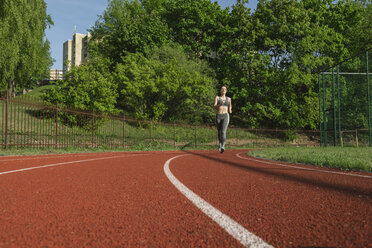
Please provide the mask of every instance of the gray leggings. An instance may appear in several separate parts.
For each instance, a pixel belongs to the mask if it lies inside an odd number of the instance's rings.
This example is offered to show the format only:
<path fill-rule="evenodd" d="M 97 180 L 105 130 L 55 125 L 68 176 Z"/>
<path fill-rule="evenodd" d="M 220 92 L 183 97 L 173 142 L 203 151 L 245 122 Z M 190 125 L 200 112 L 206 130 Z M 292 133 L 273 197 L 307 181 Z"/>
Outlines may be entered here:
<path fill-rule="evenodd" d="M 229 114 L 227 113 L 223 114 L 216 114 L 216 124 L 218 133 L 219 147 L 220 148 L 224 148 L 226 140 L 226 131 L 229 124 Z"/>

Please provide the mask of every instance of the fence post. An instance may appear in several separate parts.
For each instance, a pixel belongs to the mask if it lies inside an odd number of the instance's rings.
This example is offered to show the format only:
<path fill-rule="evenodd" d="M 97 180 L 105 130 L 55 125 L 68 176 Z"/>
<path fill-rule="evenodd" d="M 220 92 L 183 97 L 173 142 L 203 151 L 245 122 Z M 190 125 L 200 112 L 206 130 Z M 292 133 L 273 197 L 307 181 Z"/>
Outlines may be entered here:
<path fill-rule="evenodd" d="M 125 114 L 123 117 L 123 147 L 125 150 Z"/>
<path fill-rule="evenodd" d="M 276 147 L 278 145 L 277 141 L 278 143 L 278 129 L 276 126 L 275 133 L 275 141 Z"/>
<path fill-rule="evenodd" d="M 336 113 L 336 107 L 335 90 L 335 83 L 334 72 L 334 68 L 332 68 L 332 93 L 333 115 L 333 130 L 334 136 L 333 138 L 334 146 L 337 146 L 337 135 Z"/>
<path fill-rule="evenodd" d="M 369 136 L 369 146 L 372 146 L 372 135 L 371 118 L 371 108 L 370 91 L 369 74 L 369 68 L 368 53 L 368 49 L 366 52 L 366 68 L 367 84 L 367 88 L 368 106 L 368 118 Z"/>
<path fill-rule="evenodd" d="M 323 133 L 324 143 L 324 147 L 327 147 L 328 143 L 327 136 L 328 138 L 327 125 L 327 116 L 325 108 L 326 102 L 326 98 L 325 85 L 324 72 L 322 76 L 323 92 L 323 122 L 324 126 Z"/>
<path fill-rule="evenodd" d="M 173 129 L 174 133 L 173 131 L 174 135 L 173 134 L 174 137 L 174 147 L 176 147 L 176 132 L 175 121 L 173 121 Z"/>
<path fill-rule="evenodd" d="M 150 141 L 152 141 L 152 122 L 150 117 L 149 123 L 149 127 L 150 131 L 149 129 L 150 133 Z"/>
<path fill-rule="evenodd" d="M 58 147 L 58 103 L 56 103 L 56 123 L 55 138 L 55 149 L 59 148 Z"/>
<path fill-rule="evenodd" d="M 9 91 L 7 91 L 6 98 L 5 113 L 5 149 L 7 149 L 7 147 L 8 139 L 7 141 L 8 135 L 8 113 Z"/>
<path fill-rule="evenodd" d="M 238 133 L 238 128 L 235 128 L 236 134 L 236 145 L 239 146 L 239 142 Z"/>
<path fill-rule="evenodd" d="M 194 127 L 194 146 L 196 149 L 197 145 L 197 136 L 196 131 L 197 133 L 196 128 L 196 124 Z"/>
<path fill-rule="evenodd" d="M 321 85 L 321 74 L 318 74 L 318 83 L 319 87 L 318 92 L 319 108 L 319 123 L 320 139 L 320 148 L 322 145 L 323 140 L 322 125 L 322 121 L 321 112 L 322 114 L 321 107 L 321 88 L 322 90 Z"/>
<path fill-rule="evenodd" d="M 340 103 L 341 99 L 340 94 L 340 89 L 339 72 L 339 65 L 337 65 L 337 85 L 338 93 L 337 91 L 338 99 L 338 125 L 339 139 L 340 145 L 343 146 L 342 142 L 341 138 L 342 140 L 341 133 L 341 118 L 340 111 L 341 113 Z"/>
<path fill-rule="evenodd" d="M 94 110 L 93 108 L 92 115 L 92 149 L 94 146 L 94 131 L 95 119 L 94 116 L 95 118 Z"/>

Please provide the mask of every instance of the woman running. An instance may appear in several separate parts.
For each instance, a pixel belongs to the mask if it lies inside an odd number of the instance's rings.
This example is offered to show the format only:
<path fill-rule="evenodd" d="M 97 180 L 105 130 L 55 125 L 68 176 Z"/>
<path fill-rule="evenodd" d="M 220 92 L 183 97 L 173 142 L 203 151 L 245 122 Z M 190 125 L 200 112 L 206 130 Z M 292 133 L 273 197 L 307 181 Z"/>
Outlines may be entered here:
<path fill-rule="evenodd" d="M 231 114 L 232 113 L 232 109 L 231 98 L 230 98 L 226 96 L 227 88 L 224 84 L 220 90 L 220 96 L 215 96 L 214 106 L 213 106 L 216 110 L 216 125 L 217 127 L 219 144 L 218 149 L 221 154 L 225 151 L 226 133 L 227 128 L 229 123 L 229 113 Z"/>

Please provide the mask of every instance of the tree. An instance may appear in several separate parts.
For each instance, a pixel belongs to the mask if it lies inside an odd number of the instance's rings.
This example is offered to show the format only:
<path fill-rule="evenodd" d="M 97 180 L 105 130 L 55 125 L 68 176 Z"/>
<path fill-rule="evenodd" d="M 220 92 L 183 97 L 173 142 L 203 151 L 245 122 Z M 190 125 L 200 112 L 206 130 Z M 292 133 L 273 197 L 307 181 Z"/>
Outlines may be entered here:
<path fill-rule="evenodd" d="M 32 1 L 22 0 L 3 0 L 0 4 L 0 71 L 0 85 L 2 90 L 12 89 L 25 87 L 26 88 L 31 87 L 34 83 L 45 75 L 49 75 L 48 70 L 52 63 L 49 50 L 49 41 L 44 38 L 44 32 L 48 25 L 52 25 L 53 23 L 50 17 L 46 13 L 46 3 L 42 0 L 36 0 Z"/>
<path fill-rule="evenodd" d="M 65 107 L 83 110 L 93 110 L 97 113 L 116 113 L 115 106 L 117 95 L 113 77 L 109 70 L 110 62 L 106 59 L 95 58 L 90 60 L 85 64 L 72 68 L 65 76 L 66 80 L 56 82 L 55 87 L 45 93 L 44 99 L 52 103 L 58 103 L 60 107 L 64 108 Z"/>
<path fill-rule="evenodd" d="M 168 37 L 169 31 L 167 25 L 163 22 L 158 14 L 158 12 L 151 8 L 151 6 L 155 8 L 156 5 L 150 5 L 148 1 L 146 1 L 148 9 L 145 9 L 139 1 L 117 0 L 112 0 L 103 15 L 101 16 L 92 29 L 92 41 L 99 41 L 96 43 L 92 43 L 95 47 L 92 54 L 98 53 L 116 63 L 120 62 L 122 57 L 128 53 L 126 52 L 134 53 L 138 52 L 143 53 L 150 50 L 155 47 L 160 46 L 168 42 Z"/>
<path fill-rule="evenodd" d="M 358 46 L 352 45 L 351 32 L 360 28 L 362 13 L 361 5 L 354 1 L 310 0 L 299 1 L 295 0 L 260 0 L 254 15 L 258 29 L 263 30 L 256 41 L 257 52 L 267 55 L 271 58 L 267 66 L 271 76 L 264 81 L 265 89 L 263 93 L 265 103 L 263 105 L 266 109 L 271 108 L 270 115 L 266 123 L 287 128 L 315 128 L 318 122 L 317 105 L 317 74 L 321 69 L 329 66 L 350 56 L 352 50 Z"/>
<path fill-rule="evenodd" d="M 234 101 L 234 116 L 238 115 L 244 119 L 249 121 L 249 125 L 254 127 L 258 124 L 257 119 L 258 110 L 251 104 L 257 102 L 256 96 L 259 96 L 256 91 L 266 74 L 265 61 L 265 56 L 258 54 L 255 45 L 255 39 L 260 31 L 255 29 L 255 24 L 249 8 L 245 6 L 246 1 L 239 0 L 232 8 L 223 22 L 224 25 L 219 29 L 218 34 L 219 47 L 217 51 L 217 58 L 210 61 L 216 69 L 217 76 L 220 82 L 229 86 L 228 92 L 232 97 Z"/>
<path fill-rule="evenodd" d="M 187 51 L 198 57 L 205 57 L 210 56 L 212 52 L 216 52 L 218 47 L 217 40 L 218 40 L 217 31 L 222 26 L 221 21 L 225 20 L 229 10 L 221 10 L 220 6 L 215 2 L 213 3 L 209 0 L 200 0 L 196 1 L 192 0 L 167 0 L 164 7 L 163 18 L 165 19 L 168 26 L 171 30 L 171 36 L 174 42 L 176 42 L 184 46 Z"/>
<path fill-rule="evenodd" d="M 116 79 L 120 95 L 118 101 L 118 105 L 128 113 L 134 113 L 136 118 L 141 118 L 159 120 L 181 120 L 196 123 L 210 122 L 213 112 L 211 107 L 215 86 L 212 73 L 205 62 L 197 60 L 189 60 L 181 47 L 177 46 L 166 46 L 152 50 L 148 59 L 143 54 L 135 53 L 137 54 L 129 53 L 123 57 L 123 62 L 116 64 Z"/>

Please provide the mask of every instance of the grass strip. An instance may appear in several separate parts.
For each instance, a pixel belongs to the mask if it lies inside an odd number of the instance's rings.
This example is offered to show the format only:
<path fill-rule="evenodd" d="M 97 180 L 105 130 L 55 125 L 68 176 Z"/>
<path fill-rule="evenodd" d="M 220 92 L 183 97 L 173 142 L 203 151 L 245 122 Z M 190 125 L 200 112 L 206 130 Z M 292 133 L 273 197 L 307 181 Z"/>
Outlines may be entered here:
<path fill-rule="evenodd" d="M 55 149 L 51 147 L 39 148 L 22 148 L 14 147 L 6 149 L 0 149 L 0 157 L 5 156 L 18 156 L 41 155 L 62 154 L 83 153 L 96 153 L 111 152 L 115 152 L 152 151 L 177 151 L 200 150 L 209 150 L 213 149 L 216 150 L 214 146 L 202 145 L 195 147 L 191 144 L 187 144 L 182 146 L 175 146 L 163 144 L 160 144 L 156 146 L 152 146 L 147 144 L 142 143 L 125 148 L 115 148 L 107 146 L 97 147 L 93 148 L 91 147 L 77 147 L 73 146 L 64 148 L 59 148 Z"/>
<path fill-rule="evenodd" d="M 350 147 L 281 147 L 279 148 L 269 148 L 261 150 L 253 150 L 248 153 L 251 156 L 280 161 L 313 165 L 323 167 L 338 168 L 343 170 L 364 171 L 372 172 L 372 147 L 360 147 L 358 148 Z"/>

